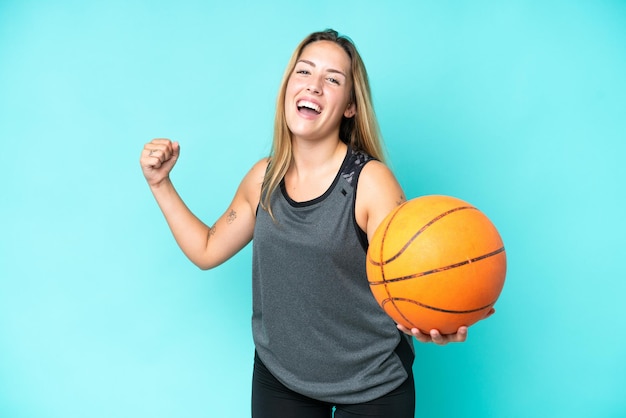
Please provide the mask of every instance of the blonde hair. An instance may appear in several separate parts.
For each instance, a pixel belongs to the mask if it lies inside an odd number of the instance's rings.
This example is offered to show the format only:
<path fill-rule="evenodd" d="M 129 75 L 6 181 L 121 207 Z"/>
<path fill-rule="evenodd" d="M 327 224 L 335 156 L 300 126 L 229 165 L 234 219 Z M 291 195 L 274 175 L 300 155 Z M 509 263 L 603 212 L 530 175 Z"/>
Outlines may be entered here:
<path fill-rule="evenodd" d="M 351 118 L 343 117 L 339 131 L 340 139 L 354 149 L 363 151 L 384 163 L 385 159 L 382 141 L 378 124 L 374 111 L 368 77 L 364 64 L 352 40 L 346 36 L 340 35 L 334 30 L 328 30 L 312 33 L 299 43 L 292 55 L 285 71 L 277 97 L 272 148 L 267 169 L 262 186 L 260 205 L 272 215 L 271 204 L 271 195 L 278 188 L 292 161 L 292 136 L 287 124 L 285 114 L 285 97 L 287 84 L 297 62 L 305 47 L 312 43 L 320 41 L 331 41 L 342 47 L 349 57 L 351 62 L 352 88 L 351 101 L 356 106 L 356 114 Z"/>

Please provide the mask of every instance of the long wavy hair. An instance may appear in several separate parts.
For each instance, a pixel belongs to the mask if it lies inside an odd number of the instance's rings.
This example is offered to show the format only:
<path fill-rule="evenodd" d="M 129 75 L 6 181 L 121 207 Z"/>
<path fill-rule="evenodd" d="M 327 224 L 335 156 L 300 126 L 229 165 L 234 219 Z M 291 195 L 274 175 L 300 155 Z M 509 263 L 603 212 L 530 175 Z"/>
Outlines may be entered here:
<path fill-rule="evenodd" d="M 331 29 L 313 33 L 306 37 L 296 48 L 286 68 L 277 97 L 273 139 L 268 168 L 265 175 L 261 191 L 261 207 L 269 212 L 272 217 L 271 202 L 271 195 L 278 188 L 292 161 L 292 134 L 287 125 L 285 114 L 285 97 L 288 82 L 293 70 L 305 47 L 312 43 L 320 41 L 331 41 L 340 46 L 349 56 L 351 63 L 352 86 L 351 99 L 356 108 L 356 115 L 350 118 L 343 117 L 339 132 L 340 140 L 349 145 L 354 149 L 363 151 L 383 162 L 385 161 L 384 151 L 378 123 L 374 111 L 367 72 L 360 55 L 351 39 Z"/>

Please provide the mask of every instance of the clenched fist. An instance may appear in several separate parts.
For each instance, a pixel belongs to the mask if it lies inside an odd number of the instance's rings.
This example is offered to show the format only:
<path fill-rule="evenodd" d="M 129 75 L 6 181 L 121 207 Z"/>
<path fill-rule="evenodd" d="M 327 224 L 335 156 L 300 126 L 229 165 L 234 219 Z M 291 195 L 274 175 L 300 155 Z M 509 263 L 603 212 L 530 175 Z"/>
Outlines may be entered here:
<path fill-rule="evenodd" d="M 145 144 L 140 156 L 140 164 L 144 175 L 147 181 L 150 186 L 158 186 L 165 180 L 169 178 L 169 174 L 178 159 L 180 148 L 179 143 L 163 138 L 157 138 Z"/>

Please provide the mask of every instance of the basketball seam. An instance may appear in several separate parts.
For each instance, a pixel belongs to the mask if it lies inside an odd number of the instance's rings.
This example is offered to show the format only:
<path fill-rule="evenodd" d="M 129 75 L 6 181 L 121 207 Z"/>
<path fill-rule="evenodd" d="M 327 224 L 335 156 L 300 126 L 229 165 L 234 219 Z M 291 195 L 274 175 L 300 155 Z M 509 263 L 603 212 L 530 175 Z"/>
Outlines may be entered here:
<path fill-rule="evenodd" d="M 387 224 L 382 237 L 381 242 L 381 260 L 383 261 L 378 262 L 370 258 L 371 263 L 376 266 L 381 266 L 391 262 L 400 256 L 410 245 L 413 241 L 429 227 L 439 220 L 444 217 L 460 210 L 468 210 L 466 209 L 478 210 L 474 207 L 470 206 L 464 206 L 460 207 L 454 208 L 440 214 L 428 222 L 417 231 L 404 245 L 398 252 L 390 258 L 386 260 L 382 260 L 382 251 L 384 247 L 384 243 L 387 232 L 392 222 L 395 217 L 399 212 L 399 210 L 397 211 Z"/>
<path fill-rule="evenodd" d="M 391 302 L 394 306 L 398 312 L 402 313 L 400 309 L 396 306 L 395 301 L 408 302 L 430 310 L 453 314 L 465 314 L 478 312 L 486 309 L 492 307 L 495 303 L 495 301 L 488 304 L 482 307 L 468 310 L 453 310 L 440 308 L 424 304 L 418 301 L 406 298 L 395 297 L 391 297 L 382 301 L 383 308 L 386 303 Z"/>
<path fill-rule="evenodd" d="M 444 271 L 459 267 L 483 260 L 497 255 L 504 252 L 506 248 L 502 247 L 501 248 L 474 258 L 455 263 L 449 265 L 405 276 L 389 279 L 384 278 L 380 281 L 369 281 L 369 285 L 377 285 L 396 282 L 417 278 Z M 382 264 L 381 267 L 382 270 Z"/>

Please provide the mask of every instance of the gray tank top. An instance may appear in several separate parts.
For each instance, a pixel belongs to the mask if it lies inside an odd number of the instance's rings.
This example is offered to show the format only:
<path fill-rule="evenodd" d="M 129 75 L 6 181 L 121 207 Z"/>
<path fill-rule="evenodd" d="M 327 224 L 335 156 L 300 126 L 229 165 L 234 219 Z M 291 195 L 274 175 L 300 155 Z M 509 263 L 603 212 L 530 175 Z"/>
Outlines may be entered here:
<path fill-rule="evenodd" d="M 412 340 L 398 331 L 394 323 L 377 304 L 369 288 L 365 268 L 367 237 L 356 223 L 354 211 L 357 182 L 362 168 L 372 157 L 349 148 L 341 168 L 329 189 L 322 195 L 310 201 L 296 202 L 289 198 L 283 184 L 273 194 L 271 203 L 275 221 L 259 205 L 253 239 L 253 310 L 252 321 L 253 337 L 259 358 L 278 380 L 292 390 L 315 399 L 336 403 L 356 403 L 365 402 L 386 394 L 404 382 L 413 359 Z M 402 345 L 406 346 L 404 350 L 397 350 Z"/>

